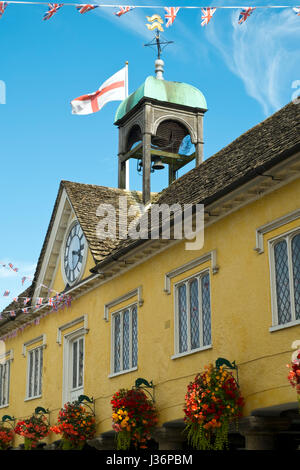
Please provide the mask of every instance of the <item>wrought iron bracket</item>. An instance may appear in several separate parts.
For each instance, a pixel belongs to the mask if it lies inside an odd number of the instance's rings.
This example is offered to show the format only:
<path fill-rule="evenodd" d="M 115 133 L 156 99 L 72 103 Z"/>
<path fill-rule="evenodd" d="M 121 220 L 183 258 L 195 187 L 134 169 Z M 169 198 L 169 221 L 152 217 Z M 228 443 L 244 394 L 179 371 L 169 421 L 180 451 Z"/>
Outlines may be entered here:
<path fill-rule="evenodd" d="M 2 421 L 1 419 L 0 424 L 3 423 L 8 423 L 13 429 L 15 428 L 15 424 L 16 418 L 14 417 L 12 417 L 8 415 L 4 415 L 2 418 Z"/>
<path fill-rule="evenodd" d="M 35 416 L 36 415 L 45 416 L 47 415 L 47 419 L 49 426 L 50 424 L 50 413 L 49 409 L 46 409 L 42 407 L 36 407 L 34 411 Z"/>
<path fill-rule="evenodd" d="M 93 397 L 89 398 L 88 396 L 84 395 L 80 395 L 76 401 L 77 402 L 75 403 L 82 404 L 90 410 L 93 415 L 94 417 L 95 415 L 95 401 Z"/>
<path fill-rule="evenodd" d="M 216 368 L 218 368 L 218 370 L 221 366 L 225 366 L 224 369 L 231 370 L 235 370 L 236 372 L 236 381 L 238 386 L 239 386 L 238 367 L 235 362 L 235 361 L 230 362 L 230 361 L 224 358 L 218 358 L 216 361 Z"/>
<path fill-rule="evenodd" d="M 148 382 L 146 379 L 142 378 L 138 378 L 135 382 L 135 386 L 133 388 L 137 389 L 141 389 L 147 393 L 152 401 L 155 402 L 154 390 L 154 386 L 153 381 Z M 148 389 L 152 389 L 152 393 L 150 390 Z"/>

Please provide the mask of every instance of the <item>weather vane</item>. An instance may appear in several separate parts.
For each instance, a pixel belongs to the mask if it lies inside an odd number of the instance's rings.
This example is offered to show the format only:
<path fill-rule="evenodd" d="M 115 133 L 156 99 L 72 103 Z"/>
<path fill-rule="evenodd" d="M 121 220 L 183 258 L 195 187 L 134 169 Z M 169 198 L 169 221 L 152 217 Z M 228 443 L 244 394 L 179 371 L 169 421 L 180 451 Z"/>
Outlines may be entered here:
<path fill-rule="evenodd" d="M 160 33 L 164 31 L 162 25 L 164 22 L 159 14 L 155 14 L 151 16 L 152 17 L 147 16 L 147 19 L 149 23 L 146 24 L 147 28 L 152 31 L 156 29 L 157 30 L 155 36 L 149 43 L 143 45 L 157 48 L 157 58 L 161 60 L 161 54 L 163 49 L 168 45 L 173 43 L 175 41 L 168 41 L 163 38 L 161 38 Z"/>

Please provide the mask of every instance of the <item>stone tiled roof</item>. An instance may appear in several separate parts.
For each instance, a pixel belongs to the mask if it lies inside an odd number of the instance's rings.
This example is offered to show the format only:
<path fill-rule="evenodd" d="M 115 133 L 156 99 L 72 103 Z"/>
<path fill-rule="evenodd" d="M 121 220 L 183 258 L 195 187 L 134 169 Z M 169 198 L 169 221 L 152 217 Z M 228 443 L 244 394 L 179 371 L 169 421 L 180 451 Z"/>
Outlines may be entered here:
<path fill-rule="evenodd" d="M 200 203 L 207 204 L 227 193 L 244 182 L 251 179 L 286 158 L 300 149 L 300 105 L 290 103 L 276 113 L 243 134 L 227 146 L 205 161 L 199 166 L 188 172 L 161 193 L 158 203 Z"/>
<path fill-rule="evenodd" d="M 119 197 L 127 197 L 127 207 L 133 204 L 142 204 L 142 193 L 135 191 L 129 191 L 121 189 L 92 185 L 76 183 L 68 181 L 61 181 L 66 190 L 77 218 L 82 228 L 95 262 L 99 261 L 103 259 L 116 248 L 119 243 Z M 97 209 L 100 204 L 108 204 L 114 207 L 116 215 L 116 231 L 117 239 L 109 239 L 99 240 L 96 234 L 96 228 L 101 218 L 97 214 Z M 130 217 L 127 222 L 129 224 L 134 217 Z M 107 215 L 112 217 L 113 213 Z M 106 217 L 106 214 L 102 214 Z"/>
<path fill-rule="evenodd" d="M 290 103 L 277 112 L 239 137 L 227 146 L 206 160 L 199 166 L 191 170 L 175 181 L 160 193 L 156 202 L 160 204 L 209 204 L 262 173 L 300 150 L 300 105 Z M 108 257 L 100 263 L 99 267 L 127 252 L 146 240 L 127 240 L 121 241 Z"/>

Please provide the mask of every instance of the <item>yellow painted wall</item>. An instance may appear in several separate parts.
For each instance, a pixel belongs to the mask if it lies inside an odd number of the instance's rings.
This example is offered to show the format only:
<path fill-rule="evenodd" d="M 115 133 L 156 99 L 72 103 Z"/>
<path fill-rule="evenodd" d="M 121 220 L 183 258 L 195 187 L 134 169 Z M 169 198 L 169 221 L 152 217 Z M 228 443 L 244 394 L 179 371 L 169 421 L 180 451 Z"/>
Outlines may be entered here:
<path fill-rule="evenodd" d="M 111 429 L 111 395 L 121 387 L 132 388 L 137 377 L 143 377 L 154 382 L 160 424 L 175 419 L 183 418 L 183 407 L 187 384 L 209 363 L 222 356 L 238 364 L 241 390 L 246 400 L 244 415 L 249 415 L 252 409 L 296 401 L 295 393 L 288 383 L 286 364 L 290 361 L 292 341 L 300 338 L 300 325 L 272 332 L 268 331 L 272 323 L 268 248 L 267 243 L 270 238 L 300 226 L 300 218 L 264 235 L 264 254 L 254 252 L 256 228 L 299 208 L 300 194 L 300 183 L 298 179 L 229 215 L 206 229 L 204 247 L 198 251 L 186 251 L 182 241 L 119 276 L 106 282 L 74 301 L 71 307 L 62 311 L 54 312 L 42 319 L 39 325 L 28 328 L 14 338 L 7 340 L 6 347 L 15 350 L 11 370 L 10 406 L 0 411 L 18 417 L 29 415 L 37 405 L 52 409 L 50 417 L 52 425 L 62 404 L 62 370 L 64 342 L 57 344 L 57 329 L 64 324 L 87 313 L 89 333 L 85 335 L 85 364 L 84 393 L 95 398 L 98 434 Z M 210 271 L 212 330 L 212 348 L 175 359 L 170 359 L 174 352 L 174 304 L 173 289 L 174 283 L 207 267 Z M 104 305 L 136 288 L 142 284 L 144 304 L 138 308 L 138 370 L 110 378 L 111 332 L 111 312 L 130 304 L 138 298 L 132 298 L 110 309 L 109 322 L 104 321 Z M 43 397 L 24 402 L 26 382 L 26 360 L 22 355 L 22 344 L 44 333 L 47 337 L 47 346 L 44 352 L 43 383 Z M 164 293 L 164 277 L 166 273 L 213 249 L 217 250 L 218 273 L 212 274 L 210 261 L 171 280 L 171 295 Z M 63 288 L 61 274 L 58 269 L 53 287 L 59 291 Z M 94 264 L 90 253 L 86 264 L 90 267 Z M 86 268 L 86 275 L 90 274 Z"/>

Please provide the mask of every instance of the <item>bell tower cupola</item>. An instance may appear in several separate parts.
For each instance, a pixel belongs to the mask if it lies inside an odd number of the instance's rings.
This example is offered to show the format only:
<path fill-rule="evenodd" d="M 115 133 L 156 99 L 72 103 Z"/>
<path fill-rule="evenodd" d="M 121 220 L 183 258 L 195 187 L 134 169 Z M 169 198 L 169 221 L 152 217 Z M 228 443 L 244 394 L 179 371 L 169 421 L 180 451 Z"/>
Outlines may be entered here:
<path fill-rule="evenodd" d="M 149 76 L 140 87 L 120 104 L 115 115 L 115 124 L 119 129 L 119 146 L 118 187 L 125 189 L 126 185 L 126 160 L 133 158 L 139 160 L 139 165 L 143 175 L 143 203 L 147 204 L 150 200 L 151 188 L 151 173 L 162 168 L 167 164 L 169 176 L 169 185 L 175 180 L 177 171 L 191 161 L 195 159 L 195 166 L 200 165 L 203 160 L 203 117 L 208 108 L 203 93 L 193 86 L 184 83 L 164 80 L 164 63 L 159 53 L 155 63 L 155 76 Z M 194 153 L 190 155 L 185 155 L 180 152 L 183 140 L 188 136 L 195 147 Z"/>

